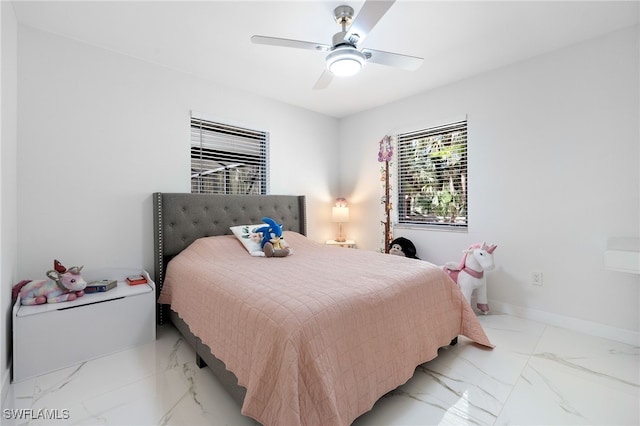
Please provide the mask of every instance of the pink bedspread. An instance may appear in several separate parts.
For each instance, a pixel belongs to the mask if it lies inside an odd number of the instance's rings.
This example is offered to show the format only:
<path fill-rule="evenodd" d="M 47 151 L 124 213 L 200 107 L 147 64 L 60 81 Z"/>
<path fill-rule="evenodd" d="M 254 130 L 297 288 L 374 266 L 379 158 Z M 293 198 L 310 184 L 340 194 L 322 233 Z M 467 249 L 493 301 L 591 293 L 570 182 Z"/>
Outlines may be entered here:
<path fill-rule="evenodd" d="M 438 348 L 449 344 L 453 337 L 462 334 L 484 346 L 493 347 L 463 295 L 443 271 L 428 262 L 369 251 L 329 247 L 292 232 L 285 232 L 285 239 L 294 249 L 294 254 L 285 258 L 251 257 L 233 235 L 199 239 L 169 263 L 159 303 L 168 303 L 238 379 L 247 392 L 241 412 L 266 425 L 347 425 L 372 407 L 379 398 L 411 378 L 416 366 L 436 357 Z"/>

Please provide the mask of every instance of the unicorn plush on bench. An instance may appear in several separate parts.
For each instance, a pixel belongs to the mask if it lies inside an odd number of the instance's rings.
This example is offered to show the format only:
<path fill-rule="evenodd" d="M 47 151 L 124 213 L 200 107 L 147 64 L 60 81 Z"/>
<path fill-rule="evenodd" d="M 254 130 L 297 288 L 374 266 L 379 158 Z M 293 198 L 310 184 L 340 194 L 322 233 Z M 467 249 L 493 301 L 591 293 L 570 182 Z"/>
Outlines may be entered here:
<path fill-rule="evenodd" d="M 48 303 L 55 303 L 74 300 L 84 295 L 84 290 L 87 284 L 80 274 L 82 267 L 73 266 L 68 269 L 55 259 L 54 264 L 54 270 L 51 270 L 46 273 L 48 280 L 30 280 L 23 281 L 15 286 L 12 293 L 15 295 L 20 295 L 22 305 L 34 305 Z"/>
<path fill-rule="evenodd" d="M 493 257 L 493 253 L 498 245 L 488 245 L 484 242 L 481 244 L 472 244 L 467 250 L 463 251 L 464 255 L 460 263 L 450 262 L 446 263 L 442 268 L 458 285 L 466 299 L 470 304 L 473 292 L 476 291 L 477 307 L 483 314 L 487 314 L 489 310 L 487 294 L 485 271 L 493 270 L 495 266 Z"/>

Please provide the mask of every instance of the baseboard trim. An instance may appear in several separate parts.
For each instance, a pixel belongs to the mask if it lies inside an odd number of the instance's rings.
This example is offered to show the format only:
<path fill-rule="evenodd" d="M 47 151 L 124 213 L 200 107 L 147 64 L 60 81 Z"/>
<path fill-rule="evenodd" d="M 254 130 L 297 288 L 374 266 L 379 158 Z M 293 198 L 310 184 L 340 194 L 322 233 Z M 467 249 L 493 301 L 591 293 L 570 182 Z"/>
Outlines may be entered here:
<path fill-rule="evenodd" d="M 612 340 L 636 346 L 640 346 L 640 332 L 618 328 L 594 322 L 583 320 L 538 310 L 532 309 L 494 300 L 489 301 L 492 312 L 501 312 L 523 318 L 540 322 L 551 325 L 569 329 L 587 334 Z"/>
<path fill-rule="evenodd" d="M 10 385 L 11 369 L 9 368 L 4 371 L 4 373 L 5 373 L 0 385 L 1 386 L 0 405 L 3 410 L 6 406 L 6 399 L 9 391 Z"/>

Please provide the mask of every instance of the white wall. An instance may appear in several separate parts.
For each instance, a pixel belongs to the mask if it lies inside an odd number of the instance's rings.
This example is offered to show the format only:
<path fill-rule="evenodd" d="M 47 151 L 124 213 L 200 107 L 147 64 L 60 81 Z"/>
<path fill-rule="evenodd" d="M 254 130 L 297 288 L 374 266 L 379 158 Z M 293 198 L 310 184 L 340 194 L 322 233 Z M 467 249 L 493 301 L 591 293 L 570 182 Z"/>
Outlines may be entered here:
<path fill-rule="evenodd" d="M 306 194 L 307 200 L 309 237 L 320 241 L 333 233 L 333 226 L 328 222 L 329 201 L 337 196 L 337 167 L 332 160 L 337 144 L 337 120 L 329 117 L 212 84 L 175 71 L 26 27 L 19 26 L 18 206 L 20 217 L 19 225 L 18 270 L 21 277 L 37 278 L 44 275 L 56 257 L 66 265 L 83 264 L 88 268 L 131 266 L 153 270 L 153 248 L 151 194 L 155 192 L 190 192 L 189 123 L 190 111 L 194 110 L 227 121 L 266 130 L 270 133 L 271 176 L 270 187 L 272 194 Z"/>
<path fill-rule="evenodd" d="M 503 304 L 575 318 L 635 332 L 639 331 L 640 280 L 638 275 L 604 271 L 603 255 L 609 237 L 640 235 L 639 118 L 639 36 L 638 26 L 475 77 L 392 104 L 343 119 L 340 124 L 340 145 L 342 193 L 352 202 L 348 236 L 357 240 L 359 248 L 379 249 L 382 234 L 378 153 L 378 142 L 384 135 L 397 130 L 417 129 L 468 114 L 469 184 L 469 233 L 396 229 L 395 236 L 407 236 L 415 243 L 420 257 L 437 264 L 460 260 L 461 251 L 470 244 L 484 241 L 499 244 L 495 253 L 498 269 L 489 275 L 489 296 L 496 305 Z M 529 285 L 530 271 L 543 271 L 543 287 Z"/>
<path fill-rule="evenodd" d="M 17 210 L 16 201 L 17 197 L 16 170 L 17 132 L 17 24 L 11 2 L 1 1 L 0 6 L 0 95 L 1 100 L 0 109 L 1 130 L 0 157 L 0 291 L 0 348 L 0 386 L 1 390 L 0 402 L 4 400 L 8 389 L 11 354 L 11 303 L 10 295 L 12 286 L 16 279 L 17 273 Z"/>

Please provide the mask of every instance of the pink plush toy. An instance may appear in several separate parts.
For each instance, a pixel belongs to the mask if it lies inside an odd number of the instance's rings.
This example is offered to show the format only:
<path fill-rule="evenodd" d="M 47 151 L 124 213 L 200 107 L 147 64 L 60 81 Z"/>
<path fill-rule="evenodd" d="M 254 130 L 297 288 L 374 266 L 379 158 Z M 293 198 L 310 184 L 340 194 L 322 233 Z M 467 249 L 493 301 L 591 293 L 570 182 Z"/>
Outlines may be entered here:
<path fill-rule="evenodd" d="M 50 280 L 43 280 L 23 281 L 13 287 L 12 292 L 15 298 L 19 294 L 22 305 L 32 305 L 48 303 L 56 303 L 66 301 L 71 301 L 84 295 L 84 290 L 87 284 L 80 274 L 83 267 L 79 267 L 75 266 L 68 269 L 63 266 L 58 260 L 54 260 L 54 270 L 50 270 L 45 274 Z"/>
<path fill-rule="evenodd" d="M 493 270 L 495 266 L 493 257 L 493 253 L 497 246 L 495 245 L 488 245 L 484 242 L 481 244 L 473 244 L 467 250 L 463 251 L 464 255 L 460 263 L 449 262 L 442 267 L 459 286 L 463 294 L 470 304 L 472 294 L 476 289 L 477 305 L 478 309 L 485 315 L 489 312 L 486 284 L 486 278 L 483 272 Z"/>

